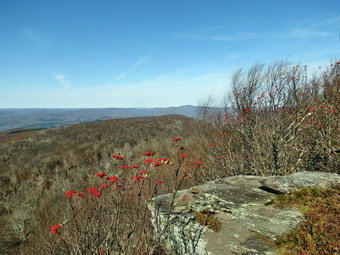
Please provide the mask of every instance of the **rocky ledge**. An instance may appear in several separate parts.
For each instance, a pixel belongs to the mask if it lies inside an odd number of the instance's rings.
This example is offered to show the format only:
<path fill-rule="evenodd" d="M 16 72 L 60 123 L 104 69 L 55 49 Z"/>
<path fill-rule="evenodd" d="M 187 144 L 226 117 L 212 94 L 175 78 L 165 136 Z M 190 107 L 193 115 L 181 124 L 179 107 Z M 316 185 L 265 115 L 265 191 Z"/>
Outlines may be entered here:
<path fill-rule="evenodd" d="M 279 194 L 288 193 L 298 188 L 316 186 L 327 187 L 340 184 L 340 175 L 334 173 L 312 172 L 299 172 L 286 176 L 271 176 L 267 177 L 255 176 L 237 176 L 220 179 L 187 189 L 179 191 L 176 195 L 167 194 L 156 197 L 149 206 L 153 216 L 152 221 L 157 235 L 162 241 L 164 247 L 169 254 L 225 255 L 232 254 L 276 254 L 276 248 L 272 245 L 277 237 L 292 230 L 304 217 L 298 210 L 293 208 L 279 208 L 270 203 Z M 199 224 L 196 218 L 198 212 L 203 212 L 221 223 L 220 230 L 216 232 Z"/>

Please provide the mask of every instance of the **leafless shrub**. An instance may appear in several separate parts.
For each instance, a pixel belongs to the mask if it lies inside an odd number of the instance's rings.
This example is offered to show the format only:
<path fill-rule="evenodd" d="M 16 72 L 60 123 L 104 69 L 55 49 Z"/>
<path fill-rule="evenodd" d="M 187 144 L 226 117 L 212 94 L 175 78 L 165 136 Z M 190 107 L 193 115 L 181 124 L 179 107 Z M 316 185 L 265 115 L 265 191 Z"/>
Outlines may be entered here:
<path fill-rule="evenodd" d="M 190 140 L 200 122 L 183 116 L 167 116 L 163 117 L 137 118 L 76 125 L 71 127 L 40 131 L 11 143 L 1 144 L 0 155 L 7 155 L 1 163 L 1 175 L 6 182 L 1 187 L 1 202 L 8 206 L 0 220 L 4 232 L 12 234 L 0 235 L 0 240 L 6 254 L 68 254 L 68 248 L 74 254 L 81 252 L 85 254 L 98 253 L 99 244 L 113 253 L 134 254 L 144 254 L 149 251 L 162 253 L 153 235 L 150 219 L 150 213 L 144 205 L 156 194 L 154 188 L 158 179 L 154 179 L 146 178 L 143 190 L 132 182 L 133 174 L 144 169 L 127 170 L 120 168 L 120 162 L 112 160 L 111 154 L 124 155 L 130 165 L 137 164 L 150 172 L 149 166 L 140 163 L 146 159 L 143 152 L 150 151 L 155 152 L 154 158 L 168 158 L 169 162 L 154 169 L 156 174 L 151 178 L 158 178 L 163 181 L 164 185 L 157 185 L 157 194 L 172 192 L 179 179 L 173 177 L 174 170 L 178 169 L 179 153 L 191 153 Z M 86 191 L 92 185 L 98 188 L 100 180 L 94 175 L 99 172 L 105 172 L 109 174 L 117 174 L 123 182 L 121 184 L 124 188 L 117 190 L 112 194 L 103 193 L 101 200 L 92 199 L 88 204 L 74 199 L 70 205 L 64 192 L 68 190 Z M 55 224 L 63 224 L 63 231 L 60 237 L 51 234 L 50 227 Z M 184 137 L 184 141 L 177 143 L 171 140 L 176 137 Z M 186 179 L 183 188 L 191 183 L 192 179 Z M 21 204 L 29 205 L 30 210 L 22 209 Z M 178 177 L 183 177 L 182 169 L 177 171 Z M 116 222 L 117 217 L 122 218 L 118 224 L 111 222 Z M 74 218 L 79 223 L 78 230 Z M 112 239 L 116 242 L 111 245 Z"/>
<path fill-rule="evenodd" d="M 216 125 L 217 120 L 209 121 L 216 130 L 202 133 L 209 142 L 204 142 L 201 146 L 213 145 L 206 151 L 212 167 L 219 169 L 210 174 L 207 178 L 237 174 L 254 174 L 258 175 L 285 174 L 303 170 L 316 171 L 339 171 L 338 155 L 339 147 L 339 140 L 336 134 L 339 121 L 338 115 L 339 95 L 339 78 L 340 63 L 336 62 L 320 73 L 309 74 L 306 66 L 296 65 L 292 66 L 285 60 L 269 65 L 267 70 L 263 64 L 256 64 L 247 71 L 240 70 L 234 73 L 232 80 L 232 89 L 225 104 L 231 105 L 232 112 L 226 111 L 223 119 L 224 125 Z M 221 115 L 211 114 L 208 119 L 221 119 Z M 212 107 L 205 104 L 204 108 Z M 201 112 L 208 112 L 207 108 Z"/>

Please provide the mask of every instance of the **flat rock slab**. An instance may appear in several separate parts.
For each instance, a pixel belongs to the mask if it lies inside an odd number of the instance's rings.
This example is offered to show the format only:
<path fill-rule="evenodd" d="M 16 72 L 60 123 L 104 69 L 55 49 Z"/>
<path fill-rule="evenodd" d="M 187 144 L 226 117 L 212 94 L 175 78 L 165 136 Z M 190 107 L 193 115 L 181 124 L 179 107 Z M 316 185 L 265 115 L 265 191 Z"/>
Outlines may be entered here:
<path fill-rule="evenodd" d="M 276 195 L 290 192 L 298 188 L 316 186 L 327 187 L 340 184 L 340 176 L 334 173 L 312 172 L 299 172 L 286 176 L 271 176 L 267 177 L 253 176 L 237 176 L 220 179 L 187 189 L 179 191 L 176 195 L 167 194 L 156 197 L 149 206 L 153 216 L 152 221 L 157 234 L 162 240 L 165 248 L 169 254 L 209 254 L 213 255 L 244 254 L 276 254 L 274 243 L 277 237 L 292 230 L 303 219 L 303 215 L 296 208 L 280 208 L 270 204 Z M 198 224 L 194 213 L 203 211 L 213 213 L 222 223 L 221 229 L 217 232 L 211 230 Z"/>

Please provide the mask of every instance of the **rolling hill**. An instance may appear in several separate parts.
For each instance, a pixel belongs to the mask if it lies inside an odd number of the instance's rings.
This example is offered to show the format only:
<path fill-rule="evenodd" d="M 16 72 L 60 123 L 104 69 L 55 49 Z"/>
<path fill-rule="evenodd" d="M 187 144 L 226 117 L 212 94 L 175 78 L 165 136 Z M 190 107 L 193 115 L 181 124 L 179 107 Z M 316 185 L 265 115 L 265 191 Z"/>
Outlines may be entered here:
<path fill-rule="evenodd" d="M 97 121 L 111 119 L 132 117 L 155 116 L 160 116 L 170 114 L 179 114 L 192 117 L 196 115 L 197 107 L 190 105 L 185 106 L 162 108 L 83 108 L 73 108 L 57 109 L 43 108 L 39 109 L 37 108 L 17 109 L 11 108 L 0 109 L 0 132 L 13 129 L 22 128 L 20 129 L 45 128 L 62 127 L 80 123 Z"/>

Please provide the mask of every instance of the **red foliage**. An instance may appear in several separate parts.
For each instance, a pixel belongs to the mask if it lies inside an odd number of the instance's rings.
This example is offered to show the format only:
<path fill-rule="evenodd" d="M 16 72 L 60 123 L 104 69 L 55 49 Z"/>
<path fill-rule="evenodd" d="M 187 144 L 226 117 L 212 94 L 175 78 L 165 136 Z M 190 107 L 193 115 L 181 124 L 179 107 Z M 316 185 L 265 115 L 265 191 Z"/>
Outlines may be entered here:
<path fill-rule="evenodd" d="M 51 228 L 51 232 L 52 234 L 56 234 L 58 229 L 62 227 L 59 225 L 53 225 Z"/>
<path fill-rule="evenodd" d="M 71 198 L 74 193 L 75 195 L 75 191 L 71 190 L 70 190 L 66 192 L 66 196 L 70 198 Z"/>

